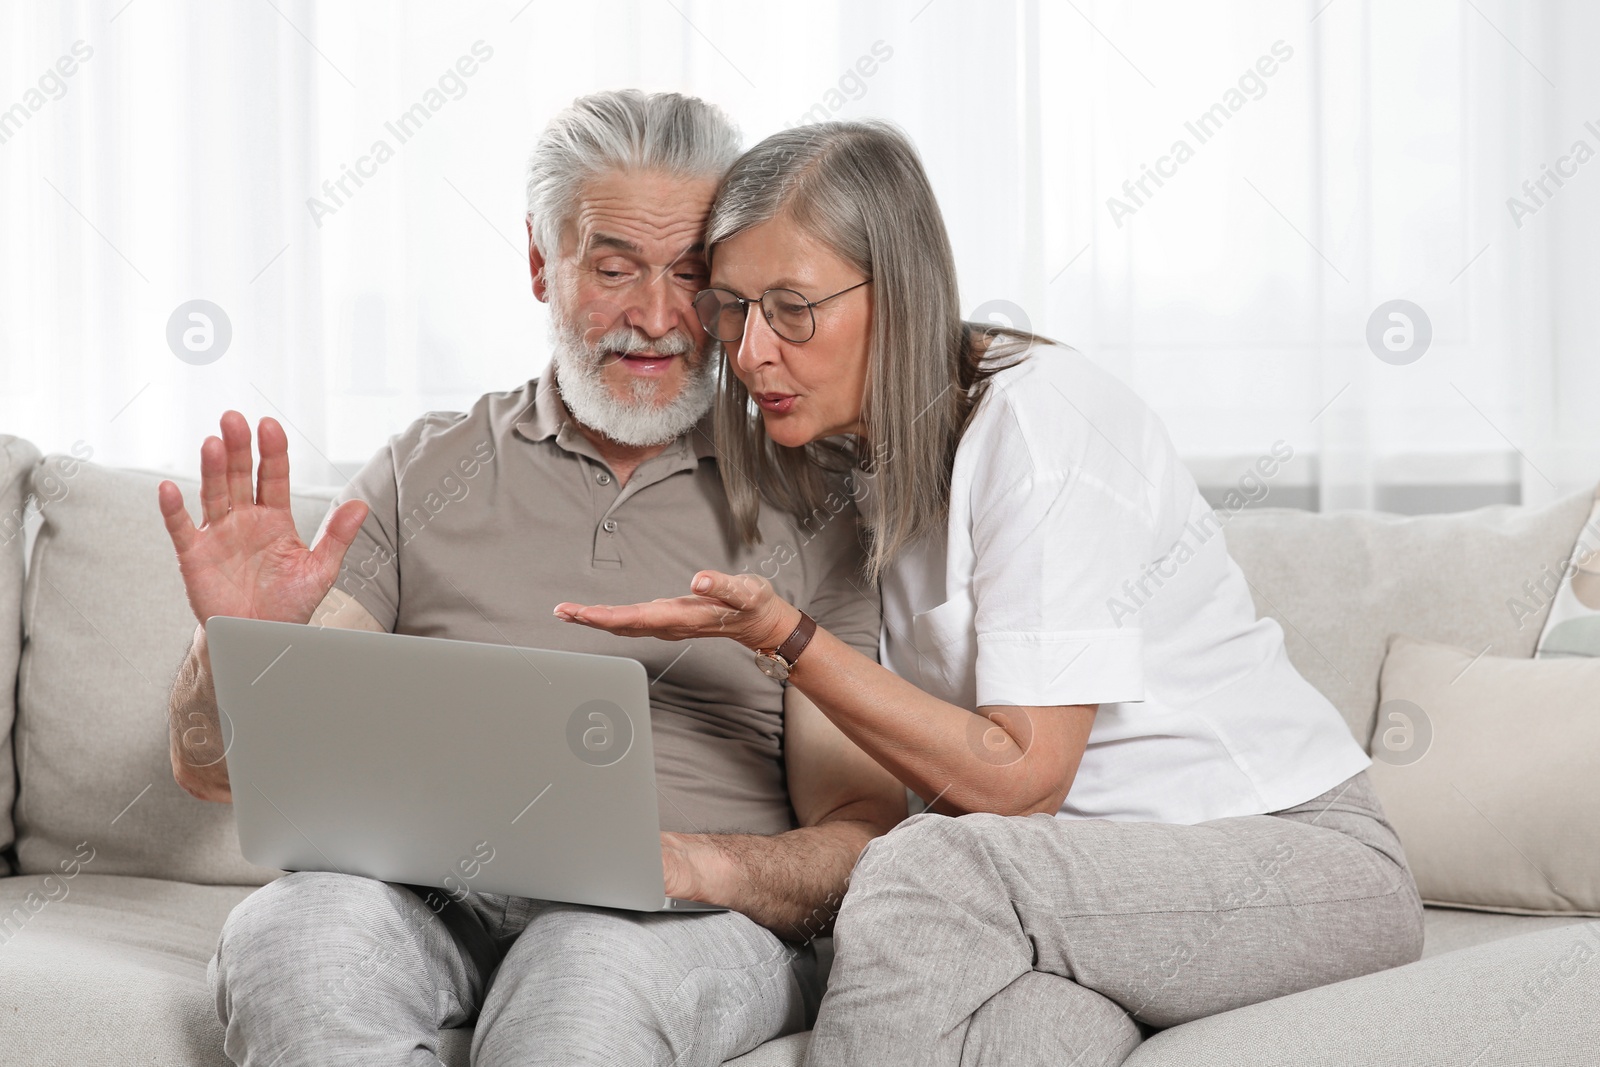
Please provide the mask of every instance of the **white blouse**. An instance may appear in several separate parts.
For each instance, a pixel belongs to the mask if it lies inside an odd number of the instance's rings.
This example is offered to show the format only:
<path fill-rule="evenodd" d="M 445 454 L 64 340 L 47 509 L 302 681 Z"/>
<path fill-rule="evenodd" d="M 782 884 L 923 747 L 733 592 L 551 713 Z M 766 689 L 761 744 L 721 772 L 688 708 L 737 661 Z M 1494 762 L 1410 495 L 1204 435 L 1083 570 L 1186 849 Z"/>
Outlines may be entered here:
<path fill-rule="evenodd" d="M 1257 617 L 1243 573 L 1228 554 L 1218 520 L 1178 457 L 1161 421 L 1132 390 L 1074 350 L 1037 345 L 1015 366 L 993 376 L 956 451 L 947 531 L 911 546 L 884 575 L 882 663 L 930 693 L 961 707 L 1100 705 L 1079 770 L 1057 817 L 1157 821 L 1182 824 L 1279 810 L 1310 800 L 1371 764 L 1335 707 L 1290 664 L 1277 621 Z"/>

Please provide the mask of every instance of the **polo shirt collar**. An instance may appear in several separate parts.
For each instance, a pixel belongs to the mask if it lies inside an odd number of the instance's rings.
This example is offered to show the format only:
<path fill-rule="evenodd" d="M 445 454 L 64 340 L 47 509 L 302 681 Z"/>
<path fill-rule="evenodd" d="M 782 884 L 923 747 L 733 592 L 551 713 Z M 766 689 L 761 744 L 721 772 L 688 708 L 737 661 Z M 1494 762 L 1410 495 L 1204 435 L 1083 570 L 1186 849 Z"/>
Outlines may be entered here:
<path fill-rule="evenodd" d="M 598 454 L 567 411 L 556 386 L 554 371 L 552 367 L 547 373 L 534 381 L 534 400 L 514 424 L 514 432 L 531 442 L 540 442 L 554 438 L 557 445 L 567 451 L 581 453 L 599 461 Z M 675 457 L 683 467 L 693 467 L 699 459 L 716 458 L 713 412 L 708 411 L 692 429 L 675 440 L 661 455 Z"/>

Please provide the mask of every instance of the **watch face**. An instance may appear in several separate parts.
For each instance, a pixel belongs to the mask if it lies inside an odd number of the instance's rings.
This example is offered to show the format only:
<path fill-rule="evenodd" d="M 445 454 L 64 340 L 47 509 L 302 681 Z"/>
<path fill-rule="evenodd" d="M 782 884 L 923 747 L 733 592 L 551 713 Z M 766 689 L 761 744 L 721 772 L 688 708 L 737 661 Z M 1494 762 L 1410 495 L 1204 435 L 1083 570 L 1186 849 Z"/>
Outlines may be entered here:
<path fill-rule="evenodd" d="M 789 674 L 789 666 L 783 659 L 775 655 L 770 655 L 763 653 L 757 653 L 755 657 L 758 668 L 769 677 L 781 681 L 786 680 Z"/>

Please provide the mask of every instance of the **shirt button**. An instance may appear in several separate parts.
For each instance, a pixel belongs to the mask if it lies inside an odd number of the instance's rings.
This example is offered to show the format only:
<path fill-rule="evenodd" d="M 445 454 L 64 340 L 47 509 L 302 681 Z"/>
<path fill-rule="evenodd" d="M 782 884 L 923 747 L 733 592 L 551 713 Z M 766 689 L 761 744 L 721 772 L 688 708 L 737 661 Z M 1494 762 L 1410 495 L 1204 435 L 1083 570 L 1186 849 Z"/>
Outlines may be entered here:
<path fill-rule="evenodd" d="M 608 533 L 614 533 L 618 528 L 618 524 L 616 520 L 612 519 L 606 519 L 602 524 L 602 529 Z"/>
<path fill-rule="evenodd" d="M 602 471 L 596 474 L 596 480 L 599 485 L 604 486 L 609 485 L 613 479 L 610 472 Z"/>

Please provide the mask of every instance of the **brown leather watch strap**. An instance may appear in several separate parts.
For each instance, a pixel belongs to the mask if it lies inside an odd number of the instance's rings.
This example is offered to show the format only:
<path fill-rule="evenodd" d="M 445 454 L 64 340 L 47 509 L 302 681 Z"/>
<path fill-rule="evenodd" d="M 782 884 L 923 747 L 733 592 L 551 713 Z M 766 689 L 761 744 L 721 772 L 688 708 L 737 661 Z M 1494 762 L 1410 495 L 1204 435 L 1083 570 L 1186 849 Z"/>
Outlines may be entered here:
<path fill-rule="evenodd" d="M 801 618 L 795 629 L 783 643 L 775 650 L 775 654 L 780 657 L 792 668 L 799 656 L 807 646 L 816 632 L 817 624 L 807 613 L 801 610 Z"/>

